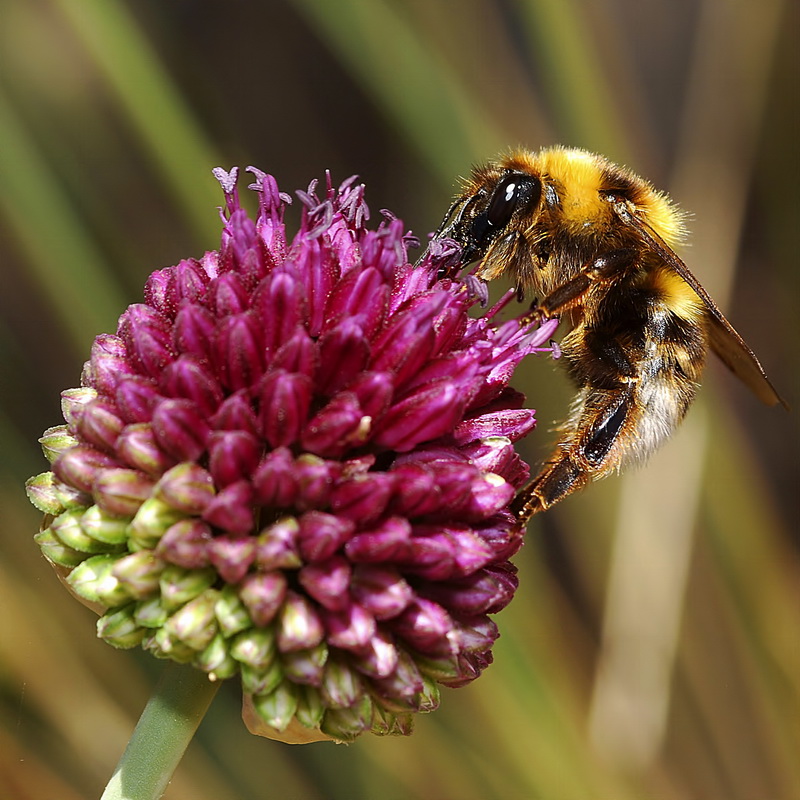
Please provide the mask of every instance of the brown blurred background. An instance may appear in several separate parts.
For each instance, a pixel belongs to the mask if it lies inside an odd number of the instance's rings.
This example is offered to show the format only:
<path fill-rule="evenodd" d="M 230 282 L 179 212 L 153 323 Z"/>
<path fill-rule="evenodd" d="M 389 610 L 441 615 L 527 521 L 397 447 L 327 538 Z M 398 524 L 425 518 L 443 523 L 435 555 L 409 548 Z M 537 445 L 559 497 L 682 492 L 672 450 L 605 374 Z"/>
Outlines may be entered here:
<path fill-rule="evenodd" d="M 693 216 L 685 260 L 761 358 L 778 389 L 798 409 L 798 323 L 798 5 L 790 0 L 635 2 L 631 0 L 337 0 L 226 1 L 174 0 L 0 0 L 0 520 L 0 799 L 98 797 L 163 665 L 140 653 L 115 652 L 95 639 L 92 614 L 69 601 L 32 541 L 39 519 L 21 491 L 24 478 L 47 468 L 35 440 L 60 419 L 59 391 L 76 384 L 94 335 L 111 330 L 126 304 L 138 301 L 148 272 L 218 245 L 220 195 L 211 167 L 254 164 L 274 174 L 283 190 L 302 188 L 330 168 L 336 182 L 358 172 L 373 212 L 389 207 L 424 239 L 445 211 L 458 174 L 510 145 L 570 144 L 601 152 L 666 188 Z M 224 686 L 166 797 L 172 800 L 521 798 L 549 800 L 791 800 L 800 796 L 800 577 L 798 507 L 798 413 L 763 407 L 717 363 L 711 363 L 701 395 L 680 433 L 646 468 L 596 485 L 534 521 L 520 557 L 521 587 L 514 604 L 498 618 L 502 633 L 491 669 L 468 689 L 445 693 L 443 706 L 406 739 L 364 738 L 348 748 L 324 744 L 292 747 L 253 738 L 240 723 L 236 686 Z M 539 411 L 540 427 L 524 445 L 533 462 L 548 452 L 550 421 L 564 417 L 570 394 L 562 374 L 541 358 L 526 366 L 518 383 Z"/>

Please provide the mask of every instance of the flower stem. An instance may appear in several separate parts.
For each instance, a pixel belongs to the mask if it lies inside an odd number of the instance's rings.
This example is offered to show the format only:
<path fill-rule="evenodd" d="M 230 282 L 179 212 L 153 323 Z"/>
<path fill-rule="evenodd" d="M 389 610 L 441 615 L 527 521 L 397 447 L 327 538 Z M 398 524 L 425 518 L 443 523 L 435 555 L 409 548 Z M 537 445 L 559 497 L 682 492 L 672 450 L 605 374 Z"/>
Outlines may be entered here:
<path fill-rule="evenodd" d="M 207 675 L 193 667 L 170 663 L 163 672 L 155 692 L 148 702 L 121 758 L 100 800 L 156 800 L 162 796 L 187 747 L 221 684 L 209 680 Z"/>

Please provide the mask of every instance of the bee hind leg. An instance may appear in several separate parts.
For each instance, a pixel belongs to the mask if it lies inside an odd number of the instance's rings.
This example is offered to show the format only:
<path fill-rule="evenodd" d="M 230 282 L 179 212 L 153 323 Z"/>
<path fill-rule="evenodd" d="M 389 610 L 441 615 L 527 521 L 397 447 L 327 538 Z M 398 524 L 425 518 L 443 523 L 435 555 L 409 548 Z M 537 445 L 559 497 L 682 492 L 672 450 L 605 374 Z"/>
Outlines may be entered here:
<path fill-rule="evenodd" d="M 634 404 L 635 381 L 631 381 L 617 388 L 608 390 L 591 390 L 580 404 L 565 427 L 565 434 L 556 451 L 535 479 L 518 493 L 512 505 L 512 511 L 524 525 L 535 514 L 548 508 L 594 479 L 606 476 L 618 466 L 626 451 L 625 442 L 631 435 Z"/>

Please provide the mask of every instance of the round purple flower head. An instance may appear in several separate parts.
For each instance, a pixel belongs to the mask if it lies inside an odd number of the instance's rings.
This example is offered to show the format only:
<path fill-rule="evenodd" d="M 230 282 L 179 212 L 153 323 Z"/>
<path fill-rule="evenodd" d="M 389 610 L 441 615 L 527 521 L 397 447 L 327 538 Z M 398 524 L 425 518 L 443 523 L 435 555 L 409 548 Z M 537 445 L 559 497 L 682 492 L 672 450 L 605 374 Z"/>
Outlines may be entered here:
<path fill-rule="evenodd" d="M 99 610 L 98 635 L 117 648 L 141 646 L 159 657 L 194 665 L 216 680 L 240 675 L 246 698 L 245 717 L 251 730 L 287 741 L 351 740 L 363 733 L 409 733 L 414 713 L 437 707 L 440 686 L 463 686 L 490 664 L 497 628 L 489 617 L 509 602 L 518 582 L 509 559 L 521 545 L 522 528 L 507 508 L 529 472 L 511 445 L 534 427 L 534 414 L 508 383 L 519 360 L 546 344 L 556 322 L 535 330 L 524 318 L 498 324 L 493 311 L 475 319 L 467 313 L 476 300 L 474 282 L 446 278 L 459 255 L 440 243 L 416 268 L 408 263 L 403 225 L 389 215 L 372 231 L 361 184 L 297 192 L 303 207 L 300 230 L 289 244 L 282 217 L 290 197 L 279 192 L 274 178 L 252 168 L 260 207 L 255 221 L 239 206 L 236 172 L 215 171 L 226 196 L 221 249 L 151 274 L 143 302 L 126 309 L 115 334 L 97 336 L 79 388 L 63 392 L 64 425 L 49 429 L 40 440 L 53 469 L 28 481 L 29 498 L 47 516 L 36 541 L 76 595 Z"/>

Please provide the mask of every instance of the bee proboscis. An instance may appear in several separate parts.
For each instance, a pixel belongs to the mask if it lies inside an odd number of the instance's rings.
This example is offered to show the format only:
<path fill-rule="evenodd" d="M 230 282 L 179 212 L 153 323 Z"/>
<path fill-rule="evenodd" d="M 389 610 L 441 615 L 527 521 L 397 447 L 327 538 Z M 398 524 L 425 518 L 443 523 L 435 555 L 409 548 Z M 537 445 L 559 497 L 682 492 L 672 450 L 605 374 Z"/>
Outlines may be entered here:
<path fill-rule="evenodd" d="M 785 404 L 767 377 L 759 360 L 674 250 L 684 236 L 683 214 L 669 198 L 633 173 L 585 150 L 554 147 L 534 153 L 520 149 L 473 171 L 433 238 L 454 238 L 461 246 L 461 266 L 480 260 L 476 275 L 487 281 L 509 274 L 521 293 L 537 297 L 531 313 L 543 319 L 557 316 L 570 327 L 560 345 L 567 371 L 579 389 L 569 418 L 561 425 L 558 445 L 535 479 L 519 493 L 514 506 L 521 521 L 549 507 L 592 480 L 606 476 L 632 460 L 645 458 L 675 430 L 694 398 L 709 347 L 765 404 Z"/>

